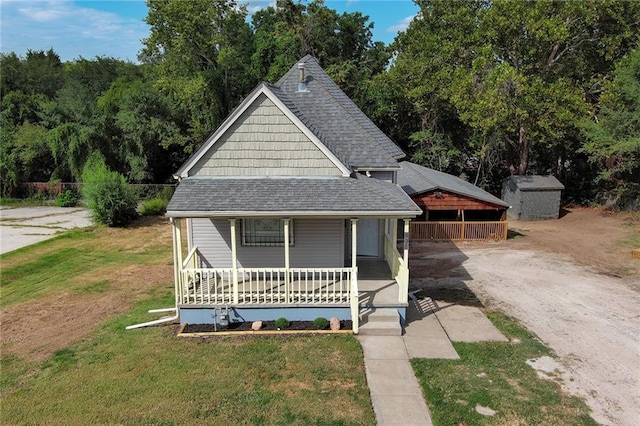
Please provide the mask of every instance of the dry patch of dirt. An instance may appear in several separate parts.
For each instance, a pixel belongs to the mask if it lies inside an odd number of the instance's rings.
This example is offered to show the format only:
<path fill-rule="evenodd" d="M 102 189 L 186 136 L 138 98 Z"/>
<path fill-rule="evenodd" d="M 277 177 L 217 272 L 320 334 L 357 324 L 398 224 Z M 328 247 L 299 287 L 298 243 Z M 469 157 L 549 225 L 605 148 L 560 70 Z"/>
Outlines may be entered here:
<path fill-rule="evenodd" d="M 422 288 L 427 295 L 431 292 L 446 294 L 455 300 L 457 294 L 474 295 L 489 309 L 497 309 L 515 318 L 555 351 L 564 370 L 559 378 L 564 390 L 584 398 L 592 410 L 592 416 L 599 423 L 609 425 L 636 425 L 640 416 L 640 282 L 640 260 L 632 259 L 631 248 L 619 242 L 635 238 L 640 230 L 640 222 L 637 215 L 607 213 L 593 209 L 572 209 L 559 220 L 511 223 L 509 228 L 518 230 L 522 236 L 498 243 L 412 243 L 410 262 L 412 286 Z"/>
<path fill-rule="evenodd" d="M 110 287 L 105 293 L 88 295 L 66 292 L 53 294 L 39 299 L 18 304 L 3 308 L 0 323 L 2 335 L 3 354 L 16 354 L 23 358 L 38 361 L 43 361 L 56 352 L 82 339 L 104 320 L 127 311 L 149 291 L 167 284 L 172 276 L 172 265 L 161 266 L 129 266 L 109 277 Z"/>
<path fill-rule="evenodd" d="M 563 209 L 563 216 L 557 220 L 551 220 L 527 222 L 512 221 L 508 224 L 510 229 L 522 234 L 527 238 L 517 237 L 509 242 L 512 248 L 528 248 L 566 256 L 577 263 L 590 267 L 596 272 L 617 277 L 640 277 L 640 261 L 632 258 L 631 254 L 633 247 L 621 242 L 640 234 L 640 213 L 616 213 L 600 209 L 578 208 Z M 630 283 L 639 285 L 636 289 L 640 290 L 640 280 Z"/>
<path fill-rule="evenodd" d="M 117 268 L 98 269 L 93 276 L 82 275 L 68 282 L 70 290 L 53 293 L 37 299 L 5 307 L 0 310 L 0 329 L 2 337 L 2 354 L 15 354 L 25 359 L 39 361 L 45 360 L 58 350 L 65 348 L 87 336 L 95 327 L 107 319 L 127 311 L 138 301 L 154 290 L 166 286 L 172 287 L 173 271 L 170 260 L 163 263 L 148 265 L 133 265 Z M 142 250 L 146 247 L 166 246 L 170 257 L 171 245 L 171 229 L 167 220 L 155 218 L 141 218 L 133 227 L 126 229 L 105 229 L 106 237 L 99 240 L 114 250 L 127 251 Z M 79 282 L 84 279 L 89 290 L 84 292 Z"/>

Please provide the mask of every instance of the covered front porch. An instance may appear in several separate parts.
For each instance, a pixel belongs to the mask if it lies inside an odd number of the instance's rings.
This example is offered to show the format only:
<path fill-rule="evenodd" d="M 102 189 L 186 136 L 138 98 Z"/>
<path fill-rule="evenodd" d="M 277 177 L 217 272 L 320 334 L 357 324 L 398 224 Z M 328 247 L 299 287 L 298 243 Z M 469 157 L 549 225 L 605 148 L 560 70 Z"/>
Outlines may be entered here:
<path fill-rule="evenodd" d="M 172 222 L 173 226 L 176 308 L 187 313 L 199 308 L 210 311 L 222 306 L 226 309 L 243 309 L 245 318 L 266 313 L 283 316 L 309 315 L 309 320 L 322 315 L 317 312 L 342 312 L 351 319 L 354 333 L 358 332 L 359 314 L 362 308 L 393 307 L 404 309 L 407 305 L 408 278 L 409 219 L 403 221 L 404 247 L 402 254 L 397 248 L 399 218 L 383 218 L 384 231 L 381 235 L 384 254 L 381 258 L 364 258 L 357 255 L 358 218 L 346 218 L 348 228 L 349 258 L 342 267 L 291 267 L 290 234 L 291 218 L 279 218 L 283 226 L 283 257 L 281 265 L 270 267 L 246 267 L 239 265 L 237 243 L 241 240 L 239 228 L 240 218 L 227 218 L 230 232 L 231 258 L 230 267 L 214 267 L 211 259 L 205 258 L 197 245 L 184 244 L 182 222 L 187 219 L 173 217 Z M 252 310 L 252 315 L 246 315 L 247 310 Z M 183 255 L 190 246 L 188 253 Z"/>

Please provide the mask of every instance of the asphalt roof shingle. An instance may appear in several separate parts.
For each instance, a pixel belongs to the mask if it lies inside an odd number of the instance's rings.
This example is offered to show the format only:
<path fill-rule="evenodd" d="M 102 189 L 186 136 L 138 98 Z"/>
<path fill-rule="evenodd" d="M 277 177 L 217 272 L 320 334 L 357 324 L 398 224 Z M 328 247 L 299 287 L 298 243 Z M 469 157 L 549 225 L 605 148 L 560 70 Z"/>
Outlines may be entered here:
<path fill-rule="evenodd" d="M 298 91 L 298 65 L 294 65 L 275 85 L 281 91 L 275 92 L 279 97 L 283 92 L 288 100 L 282 99 L 286 105 L 295 104 L 294 112 L 338 158 L 344 159 L 347 166 L 358 168 L 398 168 L 397 160 L 405 157 L 404 152 L 379 129 L 375 125 L 331 79 L 320 66 L 316 59 L 308 54 L 298 62 L 305 64 L 305 72 L 307 83 L 307 91 L 303 92 Z"/>
<path fill-rule="evenodd" d="M 508 177 L 507 180 L 512 180 L 521 191 L 548 190 L 562 190 L 566 187 L 553 176 L 542 176 L 538 175 L 522 176 L 516 175 Z"/>
<path fill-rule="evenodd" d="M 406 161 L 400 163 L 401 169 L 397 174 L 398 185 L 410 195 L 414 195 L 439 189 L 466 196 L 490 203 L 506 207 L 509 207 L 509 204 L 474 185 L 455 176 L 432 169 L 413 163 Z"/>
<path fill-rule="evenodd" d="M 351 212 L 370 213 L 380 212 L 392 215 L 414 216 L 421 211 L 407 195 L 394 184 L 359 175 L 355 178 L 345 177 L 311 178 L 299 177 L 228 177 L 193 177 L 183 179 L 174 194 L 167 208 L 167 215 L 172 216 L 180 216 L 180 212 L 198 212 L 208 216 L 225 215 L 232 213 L 271 213 L 278 214 L 283 212 L 307 214 L 318 211 L 347 215 Z"/>

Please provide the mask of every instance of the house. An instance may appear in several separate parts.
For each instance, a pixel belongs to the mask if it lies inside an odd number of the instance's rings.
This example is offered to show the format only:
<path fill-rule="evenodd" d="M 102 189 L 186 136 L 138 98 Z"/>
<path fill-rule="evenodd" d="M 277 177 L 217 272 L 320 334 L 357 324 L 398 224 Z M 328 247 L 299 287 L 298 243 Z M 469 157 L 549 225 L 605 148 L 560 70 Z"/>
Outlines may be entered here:
<path fill-rule="evenodd" d="M 557 219 L 559 216 L 561 197 L 561 192 L 565 186 L 552 176 L 511 176 L 502 182 L 502 199 L 513 207 L 508 212 L 509 218 L 517 220 L 526 220 Z"/>
<path fill-rule="evenodd" d="M 404 160 L 397 174 L 398 183 L 412 199 L 423 211 L 416 221 L 410 223 L 410 238 L 415 241 L 426 240 L 495 240 L 506 239 L 508 228 L 506 214 L 509 204 L 472 184 L 452 175 L 438 171 Z"/>
<path fill-rule="evenodd" d="M 408 256 L 409 220 L 422 212 L 396 183 L 402 151 L 370 121 L 327 75 L 313 57 L 305 56 L 275 84 L 260 83 L 175 174 L 179 184 L 166 210 L 173 223 L 176 309 L 181 323 L 197 324 L 224 321 L 272 320 L 281 317 L 291 320 L 312 320 L 318 317 L 352 320 L 354 332 L 358 332 L 360 311 L 381 308 L 394 309 L 402 322 L 406 312 L 408 289 Z M 404 248 L 398 251 L 398 223 L 402 224 Z"/>

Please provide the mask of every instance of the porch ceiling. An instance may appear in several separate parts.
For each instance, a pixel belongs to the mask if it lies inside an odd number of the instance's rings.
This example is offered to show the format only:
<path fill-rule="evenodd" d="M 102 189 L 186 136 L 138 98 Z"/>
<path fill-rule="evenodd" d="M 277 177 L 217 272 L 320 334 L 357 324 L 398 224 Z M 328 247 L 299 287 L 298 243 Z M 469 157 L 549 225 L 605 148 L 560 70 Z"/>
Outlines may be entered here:
<path fill-rule="evenodd" d="M 256 216 L 331 216 L 414 217 L 422 212 L 404 191 L 396 185 L 360 175 L 353 177 L 198 177 L 185 178 L 181 181 L 167 209 L 167 215 L 171 217 L 211 217 Z"/>

